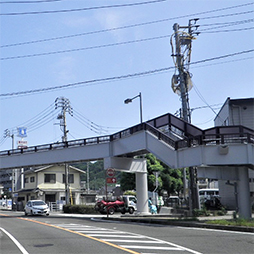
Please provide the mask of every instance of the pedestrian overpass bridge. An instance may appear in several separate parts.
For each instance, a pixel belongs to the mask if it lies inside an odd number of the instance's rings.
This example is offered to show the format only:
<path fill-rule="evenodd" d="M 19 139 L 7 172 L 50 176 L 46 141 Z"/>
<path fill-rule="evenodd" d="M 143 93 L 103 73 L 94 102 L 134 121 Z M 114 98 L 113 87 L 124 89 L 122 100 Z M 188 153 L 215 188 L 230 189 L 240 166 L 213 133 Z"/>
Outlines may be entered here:
<path fill-rule="evenodd" d="M 136 156 L 148 153 L 152 153 L 163 162 L 172 168 L 199 167 L 204 177 L 206 171 L 213 174 L 215 178 L 228 180 L 229 179 L 238 180 L 239 201 L 238 201 L 240 212 L 244 217 L 251 217 L 250 206 L 248 168 L 254 169 L 254 130 L 248 128 L 243 126 L 221 126 L 203 130 L 169 113 L 159 117 L 131 127 L 111 135 L 47 144 L 29 147 L 24 149 L 17 149 L 4 151 L 0 151 L 0 170 L 5 169 L 20 168 L 62 163 L 70 163 L 82 161 L 91 161 L 100 159 L 104 159 L 104 168 L 112 167 L 118 170 L 122 170 L 136 173 L 136 179 L 137 191 L 140 195 L 139 200 L 145 200 L 147 196 L 142 196 L 147 189 L 146 184 L 146 163 L 144 159 L 135 159 Z M 141 210 L 147 205 L 143 202 Z"/>

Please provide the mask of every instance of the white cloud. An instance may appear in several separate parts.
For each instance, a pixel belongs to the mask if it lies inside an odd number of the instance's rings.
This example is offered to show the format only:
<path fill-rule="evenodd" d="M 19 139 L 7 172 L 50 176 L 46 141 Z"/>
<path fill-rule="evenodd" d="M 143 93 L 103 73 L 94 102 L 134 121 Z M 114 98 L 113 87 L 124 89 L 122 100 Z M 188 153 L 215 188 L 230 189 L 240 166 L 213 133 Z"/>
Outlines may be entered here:
<path fill-rule="evenodd" d="M 62 56 L 54 66 L 53 69 L 53 75 L 54 75 L 57 82 L 64 83 L 68 83 L 73 81 L 74 79 L 75 81 L 75 70 L 76 62 L 74 57 L 68 56 Z"/>
<path fill-rule="evenodd" d="M 110 29 L 119 27 L 131 24 L 132 23 L 134 19 L 132 18 L 135 16 L 128 11 L 111 10 L 107 10 L 102 12 L 96 13 L 95 17 L 97 21 L 101 25 L 102 29 Z M 128 35 L 128 30 L 124 29 L 119 29 L 121 30 L 113 30 L 108 32 L 113 35 L 118 42 L 121 41 L 126 40 Z"/>

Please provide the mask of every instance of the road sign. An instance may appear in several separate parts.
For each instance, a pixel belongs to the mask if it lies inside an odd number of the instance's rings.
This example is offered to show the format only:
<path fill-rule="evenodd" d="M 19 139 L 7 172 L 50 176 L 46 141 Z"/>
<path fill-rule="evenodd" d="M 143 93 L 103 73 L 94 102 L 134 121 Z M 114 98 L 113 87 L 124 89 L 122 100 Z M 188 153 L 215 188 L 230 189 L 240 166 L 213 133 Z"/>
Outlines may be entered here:
<path fill-rule="evenodd" d="M 19 137 L 23 137 L 21 138 L 27 137 L 27 128 L 25 127 L 19 127 L 17 128 L 18 134 L 17 136 Z"/>
<path fill-rule="evenodd" d="M 112 168 L 108 168 L 107 170 L 107 174 L 109 177 L 113 177 L 115 174 L 115 170 Z"/>
<path fill-rule="evenodd" d="M 17 142 L 18 148 L 27 148 L 27 141 L 23 140 L 20 140 Z"/>
<path fill-rule="evenodd" d="M 116 178 L 108 177 L 107 176 L 106 181 L 108 184 L 115 184 L 116 182 Z"/>

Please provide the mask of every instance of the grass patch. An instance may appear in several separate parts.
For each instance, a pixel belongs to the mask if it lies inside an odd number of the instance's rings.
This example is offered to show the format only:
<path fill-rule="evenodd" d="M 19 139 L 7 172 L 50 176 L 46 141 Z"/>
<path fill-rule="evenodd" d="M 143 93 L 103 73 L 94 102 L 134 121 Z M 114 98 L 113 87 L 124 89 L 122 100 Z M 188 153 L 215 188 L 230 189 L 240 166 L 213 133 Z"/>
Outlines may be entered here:
<path fill-rule="evenodd" d="M 249 220 L 238 218 L 240 219 L 224 220 L 216 220 L 206 221 L 207 224 L 212 224 L 223 225 L 228 226 L 226 225 L 235 226 L 241 226 L 250 227 L 254 227 L 254 219 Z"/>

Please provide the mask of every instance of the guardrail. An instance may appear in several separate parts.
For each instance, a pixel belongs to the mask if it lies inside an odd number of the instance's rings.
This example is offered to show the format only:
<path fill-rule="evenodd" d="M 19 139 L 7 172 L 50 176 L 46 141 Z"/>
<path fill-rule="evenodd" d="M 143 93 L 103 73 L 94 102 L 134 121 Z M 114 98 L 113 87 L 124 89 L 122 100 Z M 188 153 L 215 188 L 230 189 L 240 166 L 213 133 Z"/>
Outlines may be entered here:
<path fill-rule="evenodd" d="M 60 142 L 29 147 L 21 149 L 16 149 L 10 150 L 0 151 L 0 157 L 13 155 L 18 154 L 29 153 L 59 149 L 63 149 L 72 147 L 92 145 L 99 144 L 108 143 L 112 141 L 127 137 L 141 131 L 147 131 L 155 136 L 160 140 L 168 144 L 173 149 L 177 150 L 182 148 L 198 146 L 199 145 L 219 145 L 223 144 L 244 143 L 250 143 L 254 144 L 254 131 L 250 129 L 243 126 L 224 126 L 211 128 L 207 130 L 202 131 L 203 134 L 192 137 L 183 137 L 178 139 L 180 140 L 175 140 L 165 133 L 147 122 L 148 123 L 142 123 L 132 127 L 126 129 L 111 135 L 102 136 L 83 139 L 73 140 L 64 142 Z"/>

